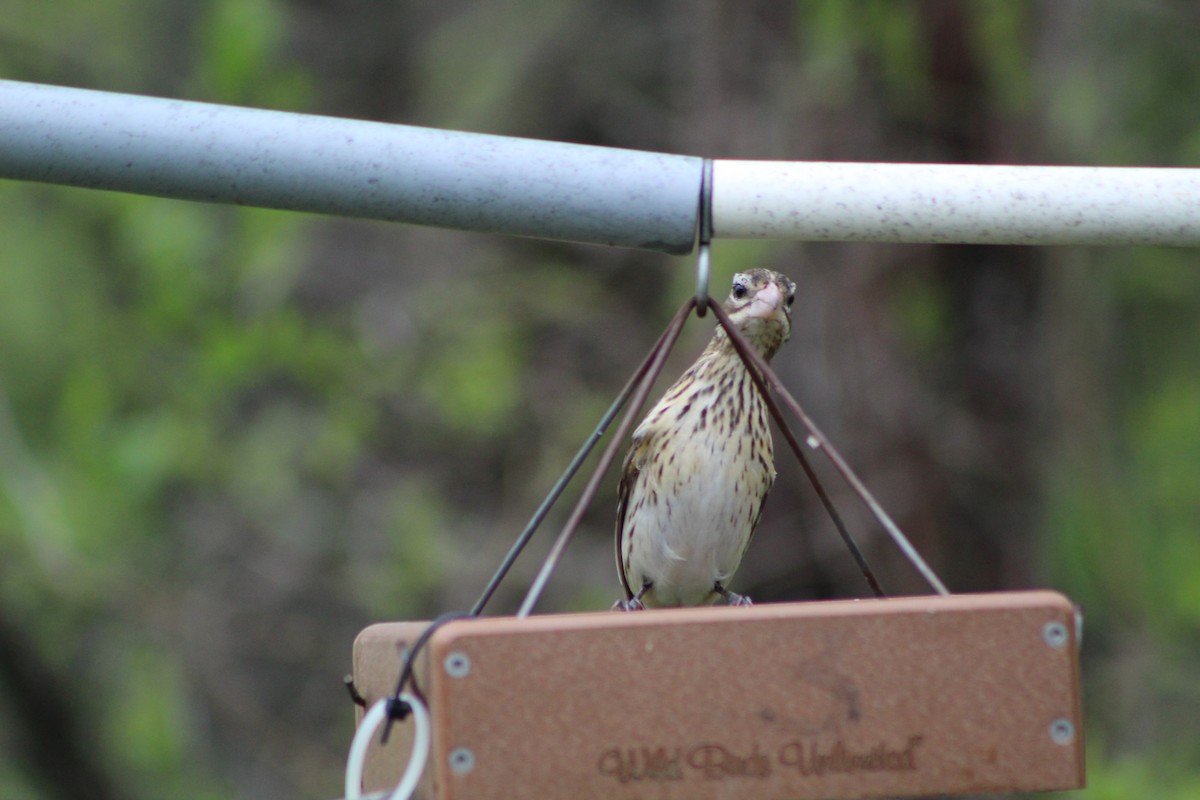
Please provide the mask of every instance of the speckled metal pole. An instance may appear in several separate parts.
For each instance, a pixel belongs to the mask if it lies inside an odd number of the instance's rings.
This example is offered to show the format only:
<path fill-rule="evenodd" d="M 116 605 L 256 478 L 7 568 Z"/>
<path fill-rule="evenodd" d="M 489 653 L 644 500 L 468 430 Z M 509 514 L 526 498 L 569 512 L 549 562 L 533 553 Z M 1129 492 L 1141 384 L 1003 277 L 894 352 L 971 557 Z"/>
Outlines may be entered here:
<path fill-rule="evenodd" d="M 462 229 L 686 253 L 692 249 L 696 233 L 702 176 L 701 158 L 468 133 L 145 97 L 0 80 L 0 177 L 179 198 L 381 219 Z"/>
<path fill-rule="evenodd" d="M 181 198 L 390 220 L 453 228 L 685 253 L 692 250 L 698 223 L 704 161 L 698 158 L 197 103 L 0 80 L 0 177 Z M 713 238 L 789 238 L 814 240 L 1021 244 L 1200 244 L 1200 169 L 1181 169 L 786 162 L 720 160 L 713 162 L 712 217 Z"/>
<path fill-rule="evenodd" d="M 1200 245 L 1200 169 L 1071 167 L 746 161 L 716 160 L 713 169 L 713 233 L 716 238 L 783 238 L 828 241 L 867 241 L 1049 245 L 1054 244 L 1133 244 Z"/>

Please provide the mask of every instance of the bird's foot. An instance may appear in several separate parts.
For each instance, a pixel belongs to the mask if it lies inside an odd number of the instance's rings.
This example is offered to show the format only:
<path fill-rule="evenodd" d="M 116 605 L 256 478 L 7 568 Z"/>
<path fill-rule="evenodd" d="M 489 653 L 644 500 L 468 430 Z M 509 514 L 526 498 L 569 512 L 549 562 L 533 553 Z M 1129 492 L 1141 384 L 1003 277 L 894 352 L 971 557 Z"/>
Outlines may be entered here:
<path fill-rule="evenodd" d="M 641 599 L 652 586 L 653 583 L 646 581 L 636 595 L 623 600 L 618 600 L 611 610 L 628 611 L 646 610 L 646 607 Z"/>
<path fill-rule="evenodd" d="M 714 589 L 725 601 L 728 606 L 735 607 L 751 607 L 753 604 L 749 597 L 728 591 L 719 583 L 715 583 Z"/>
<path fill-rule="evenodd" d="M 645 610 L 645 606 L 639 598 L 635 597 L 630 599 L 619 600 L 613 605 L 611 610 L 616 611 L 623 611 L 627 612 L 634 611 Z"/>

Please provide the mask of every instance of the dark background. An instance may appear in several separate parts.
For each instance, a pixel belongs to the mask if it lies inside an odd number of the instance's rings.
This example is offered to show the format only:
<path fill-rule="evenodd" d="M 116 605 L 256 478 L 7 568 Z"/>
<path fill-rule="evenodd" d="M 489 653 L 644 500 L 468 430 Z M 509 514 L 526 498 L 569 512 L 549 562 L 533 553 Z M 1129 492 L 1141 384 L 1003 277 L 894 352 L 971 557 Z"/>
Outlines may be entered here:
<path fill-rule="evenodd" d="M 517 532 L 692 285 L 692 259 L 0 181 L 0 797 L 338 797 L 353 716 L 340 684 L 355 633 L 371 621 L 421 618 L 469 606 Z M 1189 2 L 898 2 L 385 2 L 381 0 L 0 0 L 0 76 L 54 84 L 724 158 L 1186 166 L 1200 162 L 1200 11 Z M 715 248 L 717 294 L 733 272 L 758 264 L 788 273 L 799 284 L 793 338 L 775 361 L 780 374 L 954 591 L 1056 587 L 1084 606 L 1090 797 L 1192 798 L 1200 794 L 1200 654 L 1200 275 L 1191 250 L 719 242 Z M 784 449 L 761 531 L 733 587 L 763 601 L 865 595 L 862 580 Z M 610 477 L 539 609 L 605 609 L 619 592 L 610 549 L 616 478 Z M 835 497 L 893 593 L 924 590 L 848 492 L 823 469 Z M 488 611 L 511 614 L 567 508 L 564 503 Z M 691 322 L 667 372 L 677 374 L 710 335 L 710 321 Z"/>

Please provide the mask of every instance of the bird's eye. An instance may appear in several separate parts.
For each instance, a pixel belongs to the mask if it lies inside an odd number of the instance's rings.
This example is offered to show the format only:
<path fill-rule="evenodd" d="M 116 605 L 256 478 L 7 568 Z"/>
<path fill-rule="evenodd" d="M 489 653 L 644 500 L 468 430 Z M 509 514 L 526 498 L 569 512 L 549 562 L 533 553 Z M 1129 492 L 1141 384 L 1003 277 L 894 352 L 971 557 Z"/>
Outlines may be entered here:
<path fill-rule="evenodd" d="M 792 306 L 795 298 L 794 294 L 787 296 L 786 302 L 786 306 L 791 307 Z"/>
<path fill-rule="evenodd" d="M 748 289 L 743 283 L 735 283 L 731 293 L 734 299 L 742 299 L 747 295 Z"/>

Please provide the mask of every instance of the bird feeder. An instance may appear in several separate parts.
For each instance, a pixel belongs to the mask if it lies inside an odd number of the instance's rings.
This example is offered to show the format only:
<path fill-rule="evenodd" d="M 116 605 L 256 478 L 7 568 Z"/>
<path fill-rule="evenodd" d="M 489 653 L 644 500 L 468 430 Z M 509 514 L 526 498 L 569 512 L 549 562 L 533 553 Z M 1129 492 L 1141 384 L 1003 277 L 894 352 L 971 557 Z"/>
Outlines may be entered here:
<path fill-rule="evenodd" d="M 527 616 L 640 405 L 690 309 L 701 305 L 696 298 L 686 302 L 627 387 L 636 398 L 515 618 L 478 618 L 495 580 L 469 619 L 374 624 L 355 641 L 353 685 L 364 708 L 401 695 L 394 676 L 428 707 L 432 722 L 419 791 L 422 796 L 442 800 L 485 800 L 523 794 L 556 800 L 591 798 L 850 798 L 1069 789 L 1085 783 L 1078 665 L 1079 617 L 1069 599 L 1050 590 L 951 596 L 770 370 L 738 336 L 720 307 L 708 300 L 702 277 L 698 292 L 730 335 L 781 429 L 878 594 L 882 593 L 805 460 L 802 448 L 767 390 L 769 385 L 806 425 L 809 448 L 824 450 L 938 594 L 933 596 L 728 607 Z M 368 745 L 362 769 L 362 789 L 382 790 L 413 779 L 409 757 L 413 725 L 396 726 L 400 746 Z"/>
<path fill-rule="evenodd" d="M 1076 611 L 1066 597 L 1050 591 L 757 605 L 749 608 L 691 608 L 627 614 L 609 612 L 456 620 L 437 628 L 418 658 L 415 676 L 433 717 L 431 746 L 418 796 L 446 800 L 478 800 L 526 795 L 546 800 L 596 798 L 847 798 L 1068 789 L 1084 785 L 1084 756 L 1078 670 L 1079 632 Z M 373 624 L 354 643 L 354 681 L 368 703 L 390 694 L 405 649 L 428 627 L 426 622 Z M 386 748 L 374 741 L 367 753 L 363 786 L 367 792 L 394 787 L 408 757 L 411 725 L 398 724 Z"/>

